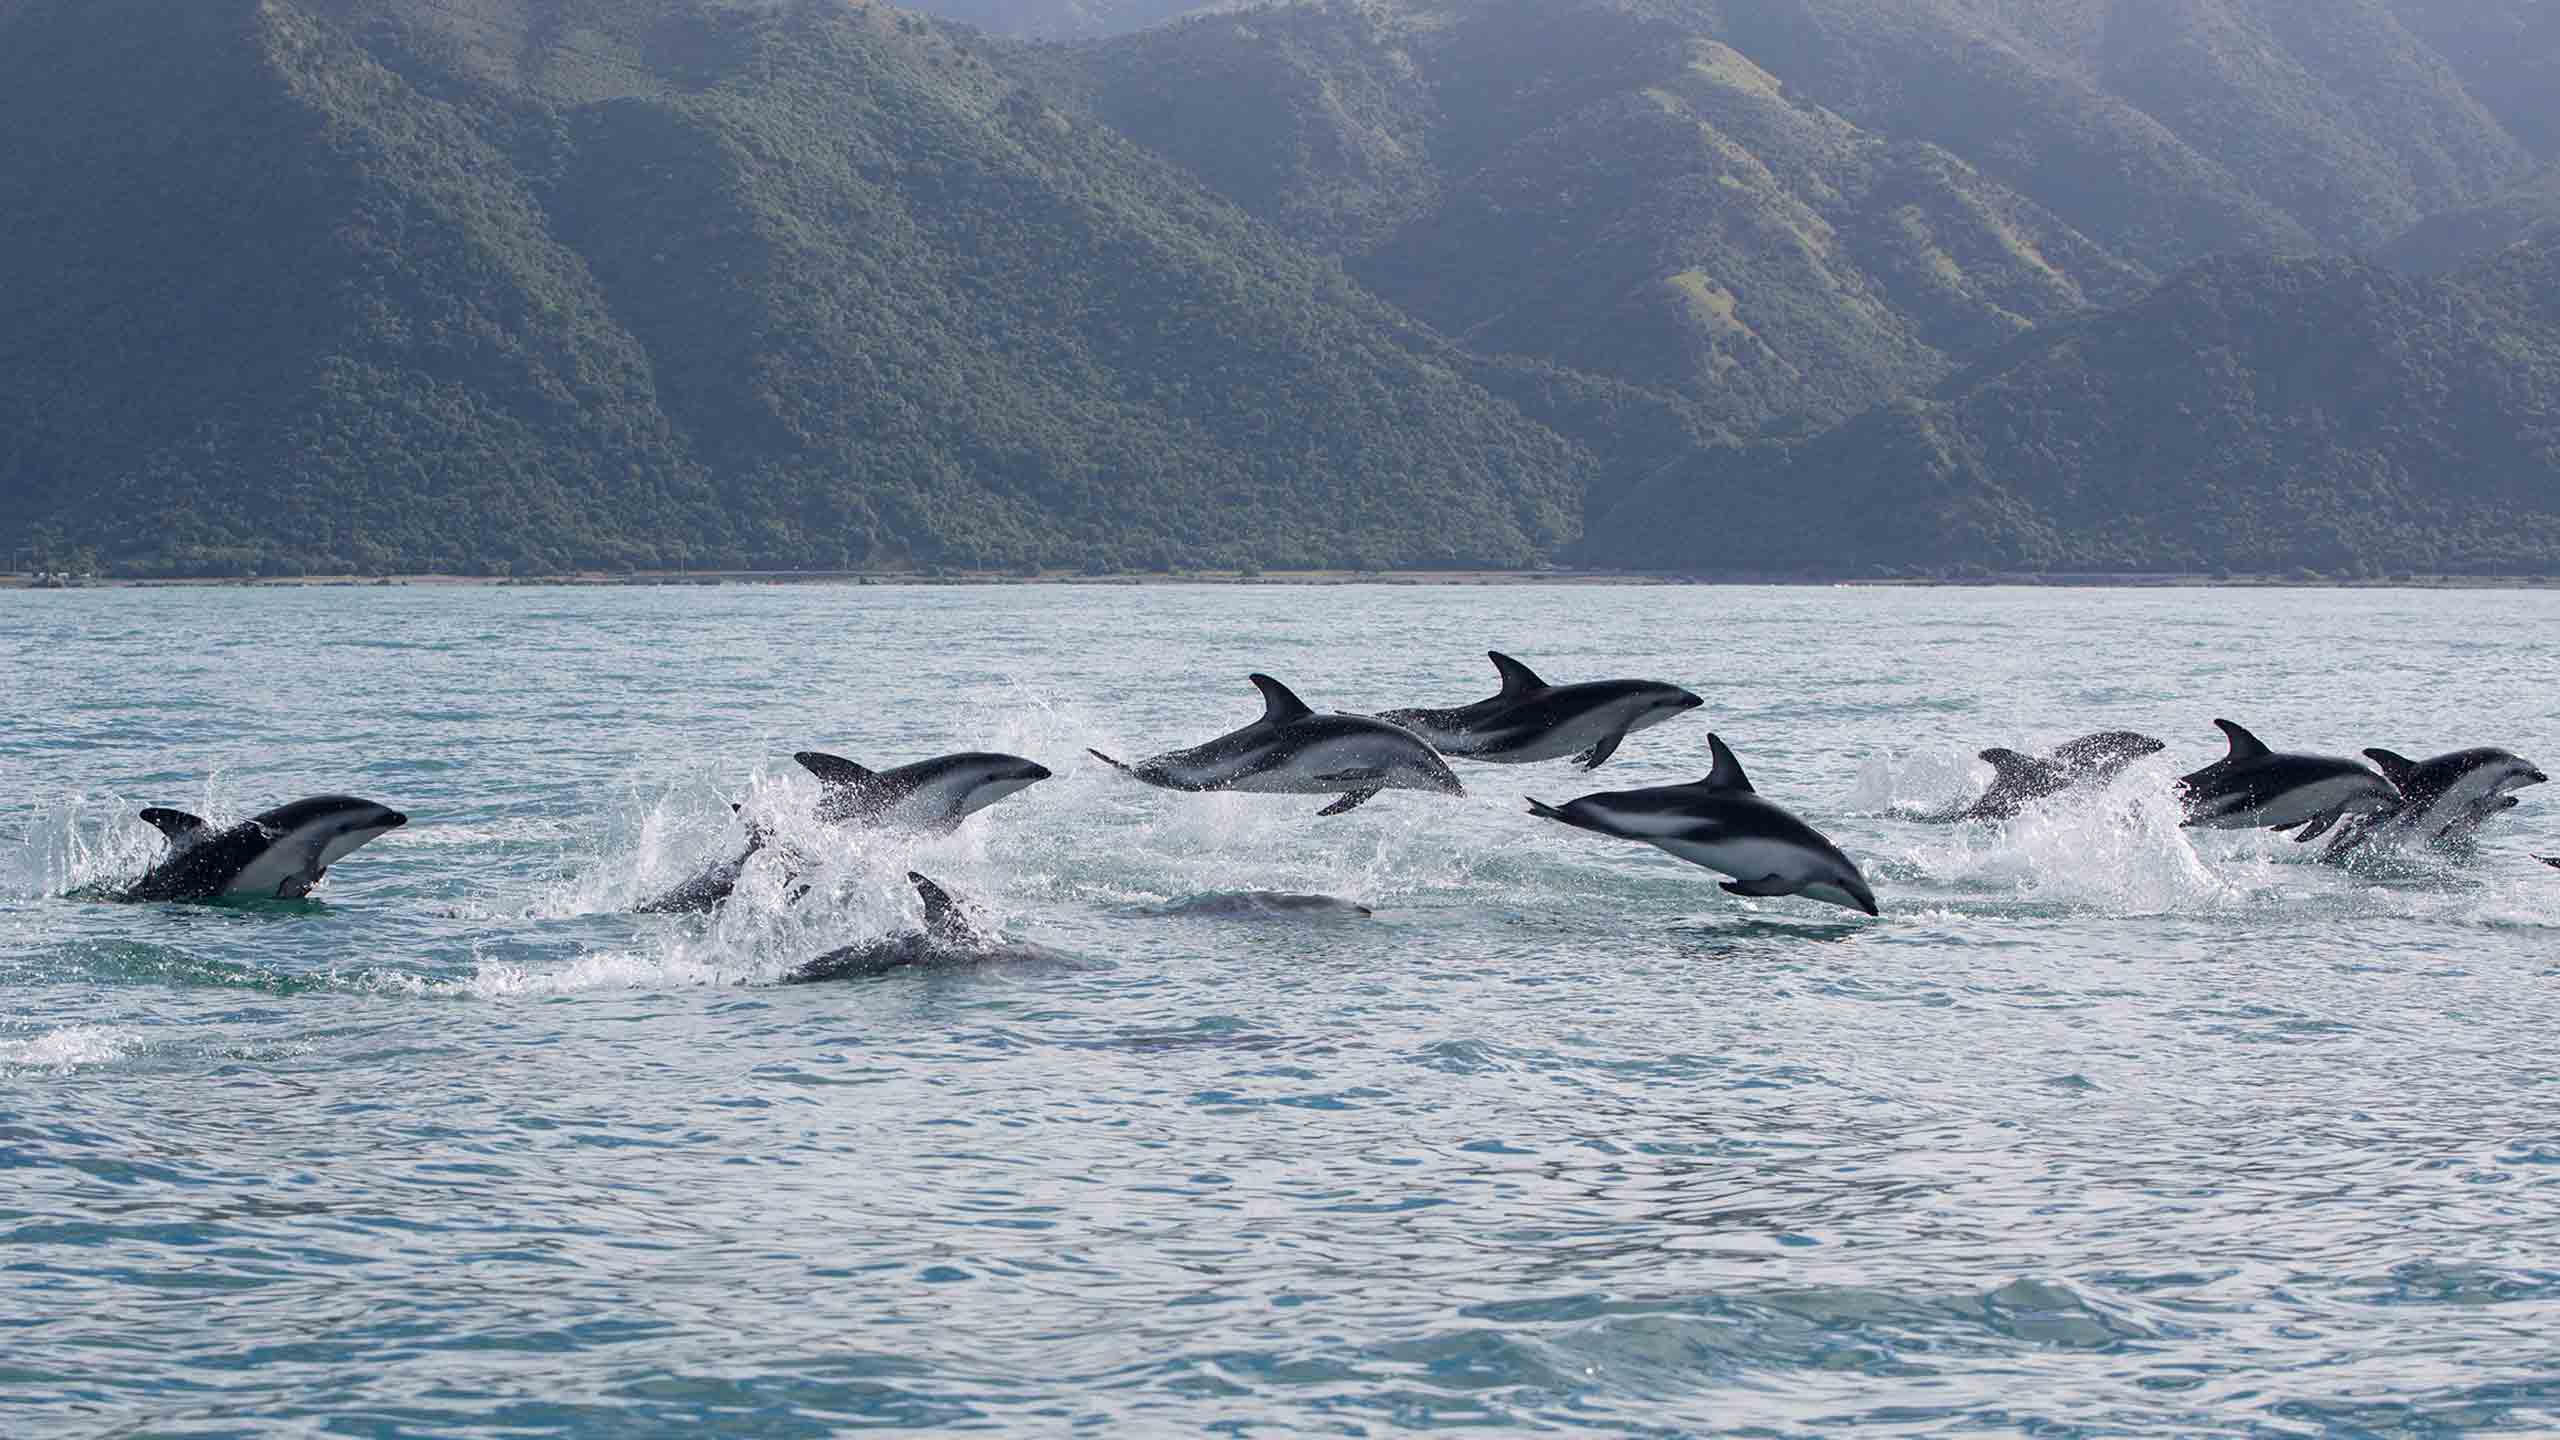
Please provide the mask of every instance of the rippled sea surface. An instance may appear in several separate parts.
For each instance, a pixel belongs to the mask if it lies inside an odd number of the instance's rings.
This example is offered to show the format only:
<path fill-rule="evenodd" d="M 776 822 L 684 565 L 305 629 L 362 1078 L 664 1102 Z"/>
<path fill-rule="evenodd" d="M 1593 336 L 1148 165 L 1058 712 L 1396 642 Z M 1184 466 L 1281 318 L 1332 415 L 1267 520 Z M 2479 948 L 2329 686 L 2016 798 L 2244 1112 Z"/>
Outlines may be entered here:
<path fill-rule="evenodd" d="M 2470 862 L 2377 878 L 2314 865 L 2286 839 L 2180 831 L 2168 781 L 2220 754 L 2222 714 L 2284 748 L 2432 753 L 2482 743 L 2560 762 L 2560 595 L 2513 593 L 1171 587 L 195 590 L 0 593 L 0 1435 L 814 1435 L 857 1427 L 1364 1435 L 1444 1426 L 1628 1434 L 2432 1434 L 2560 1429 L 2560 884 L 2555 789 L 2527 790 Z M 1186 796 L 1141 788 L 1084 757 L 1190 745 L 1260 713 L 1245 673 L 1270 670 L 1322 709 L 1461 703 L 1492 692 L 1491 646 L 1564 680 L 1637 674 L 1687 683 L 1706 708 L 1630 739 L 1605 770 L 1461 764 L 1466 800 L 1397 792 L 1333 820 L 1309 797 Z M 1665 854 L 1531 819 L 1521 802 L 1700 776 L 1711 728 L 1735 746 L 1758 786 L 1838 839 L 1876 884 L 1880 921 L 1797 899 L 1739 901 Z M 235 819 L 299 795 L 343 790 L 403 808 L 413 822 L 339 864 L 311 903 L 204 907 L 91 903 L 64 892 L 140 872 L 161 843 L 133 812 L 156 802 Z M 820 829 L 802 748 L 887 764 L 976 747 L 1027 753 L 1059 774 L 938 839 Z M 1907 818 L 1988 778 L 1971 754 L 2123 726 L 2170 742 L 2107 792 L 1984 827 Z M 914 925 L 913 867 L 1047 959 L 794 988 L 770 982 L 823 950 Z M 730 801 L 766 809 L 825 859 L 802 903 L 758 865 L 714 919 L 634 917 L 630 905 L 741 844 Z M 1376 913 L 1218 916 L 1184 902 L 1256 889 L 1335 895 Z"/>

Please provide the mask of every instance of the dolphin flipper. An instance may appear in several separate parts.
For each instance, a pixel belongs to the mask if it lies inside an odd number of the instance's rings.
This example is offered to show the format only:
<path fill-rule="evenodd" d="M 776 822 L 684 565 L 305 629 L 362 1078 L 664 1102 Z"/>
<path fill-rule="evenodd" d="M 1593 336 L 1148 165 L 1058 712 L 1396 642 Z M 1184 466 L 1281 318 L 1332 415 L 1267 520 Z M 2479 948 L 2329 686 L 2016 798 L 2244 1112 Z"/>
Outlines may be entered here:
<path fill-rule="evenodd" d="M 2338 807 L 2323 813 L 2312 820 L 2293 836 L 2296 843 L 2307 842 L 2326 832 L 2345 815 L 2345 807 Z"/>
<path fill-rule="evenodd" d="M 1333 816 L 1343 814 L 1355 809 L 1382 792 L 1379 788 L 1365 787 L 1350 791 L 1337 800 L 1316 812 L 1320 816 Z"/>
<path fill-rule="evenodd" d="M 1773 873 L 1757 880 L 1720 882 L 1720 888 L 1729 893 L 1739 896 L 1759 898 L 1779 897 L 1794 893 L 1793 888 L 1777 874 Z"/>
<path fill-rule="evenodd" d="M 2556 869 L 2560 869 L 2560 857 L 2535 856 L 2534 858 L 2543 863 Z"/>
<path fill-rule="evenodd" d="M 1124 773 L 1134 774 L 1133 767 L 1098 750 L 1088 747 L 1087 753 L 1106 764 Z"/>
<path fill-rule="evenodd" d="M 1627 732 L 1622 729 L 1604 738 L 1578 757 L 1575 761 L 1586 771 L 1596 770 L 1616 753 Z"/>

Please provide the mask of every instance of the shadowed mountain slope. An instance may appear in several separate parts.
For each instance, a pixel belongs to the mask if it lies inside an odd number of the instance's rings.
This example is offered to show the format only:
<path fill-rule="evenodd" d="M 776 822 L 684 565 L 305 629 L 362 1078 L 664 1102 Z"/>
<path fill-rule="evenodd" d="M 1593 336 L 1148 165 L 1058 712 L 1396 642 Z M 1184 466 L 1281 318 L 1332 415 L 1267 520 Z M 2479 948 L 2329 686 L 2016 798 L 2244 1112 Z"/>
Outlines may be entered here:
<path fill-rule="evenodd" d="M 128 0 L 46 0 L 0 19 L 0 208 L 10 213 L 0 329 L 0 526 L 57 536 L 143 568 L 902 562 L 1526 564 L 1574 538 L 1591 457 L 1464 377 L 1467 358 L 1130 143 L 1039 98 L 960 37 L 885 7 L 329 4 L 213 0 L 177 12 Z"/>
<path fill-rule="evenodd" d="M 1741 446 L 1654 481 L 1594 528 L 1592 551 L 1627 566 L 1846 573 L 1901 567 L 2082 571 L 2552 572 L 2560 569 L 2560 239 L 2547 238 L 2444 280 L 2411 279 L 2361 261 L 2236 259 L 2197 266 L 2136 305 L 2031 334 L 1932 397 L 1883 406 L 1800 446 Z"/>

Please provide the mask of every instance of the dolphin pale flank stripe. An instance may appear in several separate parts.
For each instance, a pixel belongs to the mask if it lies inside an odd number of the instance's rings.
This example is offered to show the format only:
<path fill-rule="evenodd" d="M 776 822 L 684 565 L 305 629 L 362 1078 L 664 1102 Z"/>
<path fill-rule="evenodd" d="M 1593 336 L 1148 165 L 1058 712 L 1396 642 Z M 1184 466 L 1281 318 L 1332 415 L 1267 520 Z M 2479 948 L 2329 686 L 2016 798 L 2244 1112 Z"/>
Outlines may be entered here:
<path fill-rule="evenodd" d="M 2329 861 L 2349 861 L 2418 849 L 2458 851 L 2470 845 L 2480 825 L 2518 803 L 2512 791 L 2547 782 L 2548 776 L 2532 763 L 2502 748 L 2476 747 L 2415 762 L 2393 751 L 2377 747 L 2365 750 L 2398 792 L 2398 802 L 2392 807 L 2358 818 L 2336 836 L 2320 858 Z"/>
<path fill-rule="evenodd" d="M 130 901 L 202 901 L 223 897 L 302 898 L 324 878 L 328 867 L 368 842 L 407 823 L 407 816 L 371 801 L 347 796 L 317 796 L 293 802 L 218 831 L 190 813 L 157 806 L 143 811 L 140 816 L 169 838 L 168 852 L 139 880 L 110 897 Z"/>
<path fill-rule="evenodd" d="M 2347 816 L 2375 813 L 2395 807 L 2401 798 L 2388 780 L 2354 760 L 2331 756 L 2275 752 L 2244 728 L 2224 718 L 2213 721 L 2226 735 L 2231 747 L 2225 758 L 2180 778 L 2178 786 L 2190 828 L 2301 830 L 2296 840 L 2313 839 Z"/>
<path fill-rule="evenodd" d="M 1586 795 L 1557 808 L 1530 798 L 1531 813 L 1578 828 L 1650 844 L 1686 861 L 1734 877 L 1720 886 L 1729 893 L 1752 897 L 1798 895 L 1877 915 L 1875 897 L 1855 865 L 1832 842 L 1790 812 L 1756 794 L 1737 759 L 1718 736 L 1708 736 L 1713 762 L 1711 774 L 1696 783 Z"/>
<path fill-rule="evenodd" d="M 988 752 L 969 752 L 944 756 L 877 772 L 852 761 L 823 752 L 802 751 L 793 759 L 817 777 L 823 790 L 816 815 L 825 823 L 859 822 L 883 827 L 949 832 L 972 813 L 1051 776 L 1050 770 L 1022 756 Z"/>
<path fill-rule="evenodd" d="M 1128 764 L 1094 749 L 1095 758 L 1147 784 L 1171 790 L 1298 794 L 1340 793 L 1341 798 L 1317 812 L 1329 816 L 1348 812 L 1387 789 L 1409 789 L 1463 796 L 1462 784 L 1428 743 L 1402 727 L 1376 717 L 1316 713 L 1277 679 L 1258 673 L 1249 677 L 1265 698 L 1265 714 L 1252 723 L 1200 745 Z"/>
<path fill-rule="evenodd" d="M 1525 665 L 1500 651 L 1488 652 L 1502 683 L 1499 692 L 1486 700 L 1450 709 L 1405 708 L 1381 712 L 1379 717 L 1415 732 L 1443 754 L 1494 763 L 1528 763 L 1573 756 L 1587 769 L 1596 769 L 1613 755 L 1626 736 L 1700 706 L 1704 702 L 1686 689 L 1663 682 L 1627 679 L 1550 686 Z"/>

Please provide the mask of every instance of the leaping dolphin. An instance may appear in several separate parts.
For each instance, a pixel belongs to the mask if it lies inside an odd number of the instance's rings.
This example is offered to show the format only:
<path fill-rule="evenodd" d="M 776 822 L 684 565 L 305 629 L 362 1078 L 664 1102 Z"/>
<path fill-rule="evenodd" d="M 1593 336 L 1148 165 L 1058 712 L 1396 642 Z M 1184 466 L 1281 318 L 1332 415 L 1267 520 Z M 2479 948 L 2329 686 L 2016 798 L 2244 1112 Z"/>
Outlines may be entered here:
<path fill-rule="evenodd" d="M 1265 697 L 1265 714 L 1252 723 L 1196 747 L 1160 754 L 1131 766 L 1095 749 L 1094 757 L 1147 784 L 1174 790 L 1301 794 L 1340 793 L 1341 798 L 1316 813 L 1328 816 L 1347 813 L 1387 789 L 1411 789 L 1463 796 L 1461 782 L 1426 741 L 1392 722 L 1367 716 L 1316 713 L 1276 679 L 1259 673 L 1249 677 Z"/>
<path fill-rule="evenodd" d="M 1969 806 L 1922 817 L 1932 821 L 2002 820 L 2015 817 L 2031 802 L 2075 787 L 2105 785 L 2131 763 L 2165 748 L 2160 740 L 2131 731 L 2109 731 L 2083 736 L 2060 745 L 2047 757 L 2029 756 L 2015 750 L 1995 747 L 1979 752 L 1978 758 L 1994 767 L 1994 783 Z"/>
<path fill-rule="evenodd" d="M 960 903 L 927 876 L 911 871 L 906 875 L 923 904 L 924 929 L 900 932 L 831 951 L 783 975 L 779 984 L 802 984 L 878 977 L 904 968 L 983 964 L 1007 961 L 1032 962 L 1064 959 L 1042 947 L 1008 942 L 975 922 Z"/>
<path fill-rule="evenodd" d="M 2213 721 L 2231 743 L 2227 757 L 2181 778 L 2178 786 L 2187 815 L 2184 825 L 2198 828 L 2299 830 L 2296 841 L 2313 839 L 2346 816 L 2375 813 L 2397 806 L 2401 796 L 2384 777 L 2349 758 L 2273 751 L 2246 729 L 2224 718 Z"/>
<path fill-rule="evenodd" d="M 2320 858 L 2335 861 L 2416 847 L 2444 849 L 2465 848 L 2482 823 L 2518 803 L 2512 791 L 2547 782 L 2548 776 L 2533 764 L 2502 748 L 2482 747 L 2453 752 L 2418 762 L 2377 746 L 2364 751 L 2400 793 L 2394 807 L 2360 818 L 2336 837 Z"/>
<path fill-rule="evenodd" d="M 1858 869 L 1831 841 L 1790 812 L 1756 794 L 1737 759 L 1720 738 L 1711 734 L 1712 773 L 1696 783 L 1587 795 L 1558 808 L 1530 798 L 1531 814 L 1587 830 L 1651 844 L 1682 860 L 1734 877 L 1720 886 L 1734 895 L 1757 897 L 1797 895 L 1877 915 L 1876 899 Z"/>
<path fill-rule="evenodd" d="M 816 817 L 826 823 L 860 822 L 885 827 L 949 832 L 972 813 L 1051 776 L 1049 769 L 1021 756 L 981 752 L 954 754 L 876 772 L 852 761 L 821 752 L 802 751 L 793 758 L 818 778 L 823 790 Z"/>
<path fill-rule="evenodd" d="M 1414 732 L 1443 754 L 1496 763 L 1528 763 L 1572 756 L 1587 770 L 1595 770 L 1613 755 L 1626 736 L 1703 705 L 1700 698 L 1686 689 L 1664 682 L 1628 679 L 1549 685 L 1518 660 L 1497 651 L 1488 651 L 1502 684 L 1498 694 L 1470 705 L 1445 709 L 1406 708 L 1380 712 L 1380 717 Z"/>
<path fill-rule="evenodd" d="M 368 842 L 407 823 L 407 816 L 372 801 L 331 794 L 298 800 L 217 831 L 197 815 L 162 807 L 144 809 L 140 817 L 167 836 L 168 851 L 142 878 L 108 898 L 136 902 L 203 901 L 224 897 L 301 899 L 324 879 L 328 867 Z"/>

